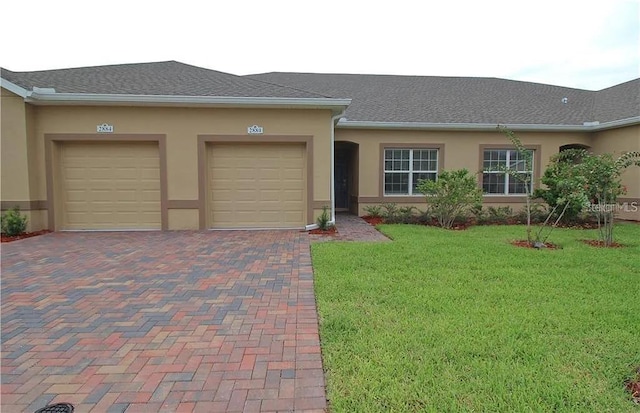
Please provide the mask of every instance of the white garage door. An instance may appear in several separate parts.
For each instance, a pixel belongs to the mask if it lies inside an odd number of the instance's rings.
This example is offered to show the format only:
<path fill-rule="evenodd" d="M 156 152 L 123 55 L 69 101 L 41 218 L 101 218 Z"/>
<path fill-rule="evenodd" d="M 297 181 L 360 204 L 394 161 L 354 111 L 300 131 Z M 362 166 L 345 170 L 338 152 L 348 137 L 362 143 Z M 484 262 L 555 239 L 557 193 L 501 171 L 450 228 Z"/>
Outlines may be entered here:
<path fill-rule="evenodd" d="M 161 229 L 159 152 L 157 142 L 67 142 L 60 145 L 60 183 L 57 196 L 61 210 L 61 228 L 65 230 L 110 230 Z"/>
<path fill-rule="evenodd" d="M 287 144 L 269 143 L 267 144 L 211 144 L 208 148 L 208 189 L 209 225 L 213 228 L 299 228 L 305 225 L 306 195 L 306 187 L 305 148 L 304 144 Z"/>

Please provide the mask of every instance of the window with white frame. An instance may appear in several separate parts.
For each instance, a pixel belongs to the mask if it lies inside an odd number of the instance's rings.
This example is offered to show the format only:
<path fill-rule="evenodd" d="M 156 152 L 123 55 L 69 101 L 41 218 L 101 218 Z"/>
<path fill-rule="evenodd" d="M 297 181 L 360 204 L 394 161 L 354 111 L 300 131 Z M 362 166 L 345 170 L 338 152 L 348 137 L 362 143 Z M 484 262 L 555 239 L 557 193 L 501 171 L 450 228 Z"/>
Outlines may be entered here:
<path fill-rule="evenodd" d="M 393 148 L 384 150 L 384 196 L 422 195 L 416 188 L 420 180 L 436 180 L 438 171 L 438 149 L 407 149 Z"/>
<path fill-rule="evenodd" d="M 531 191 L 531 184 L 533 177 L 533 162 L 534 152 L 529 150 L 531 162 L 527 165 L 526 157 L 515 150 L 499 149 L 485 149 L 483 155 L 483 178 L 482 185 L 484 194 L 489 195 L 499 194 L 500 195 L 513 195 L 526 194 L 529 188 Z M 514 176 L 514 172 L 519 176 Z M 512 171 L 508 174 L 507 170 Z"/>

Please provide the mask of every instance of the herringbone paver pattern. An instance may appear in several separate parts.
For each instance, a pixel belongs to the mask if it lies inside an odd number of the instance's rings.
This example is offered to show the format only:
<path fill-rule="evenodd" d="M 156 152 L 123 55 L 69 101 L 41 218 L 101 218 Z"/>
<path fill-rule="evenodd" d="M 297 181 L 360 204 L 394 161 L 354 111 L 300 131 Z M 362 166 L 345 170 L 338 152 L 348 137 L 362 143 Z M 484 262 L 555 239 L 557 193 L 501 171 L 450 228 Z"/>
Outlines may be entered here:
<path fill-rule="evenodd" d="M 222 232 L 55 233 L 2 245 L 2 405 L 2 412 L 33 411 L 49 403 L 66 401 L 75 405 L 77 412 L 136 412 L 181 411 L 210 412 L 324 411 L 326 404 L 308 238 L 307 234 L 293 231 Z"/>

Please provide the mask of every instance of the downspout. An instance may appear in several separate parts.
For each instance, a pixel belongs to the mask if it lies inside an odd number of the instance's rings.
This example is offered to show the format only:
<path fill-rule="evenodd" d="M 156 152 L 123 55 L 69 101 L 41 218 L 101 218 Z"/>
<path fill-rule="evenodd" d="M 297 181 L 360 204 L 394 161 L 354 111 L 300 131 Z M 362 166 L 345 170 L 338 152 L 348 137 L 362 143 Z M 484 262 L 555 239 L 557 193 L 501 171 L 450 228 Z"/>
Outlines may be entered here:
<path fill-rule="evenodd" d="M 330 224 L 335 226 L 335 127 L 338 122 L 340 118 L 344 117 L 345 110 L 343 109 L 340 113 L 336 115 L 331 118 L 331 137 L 330 141 L 331 163 L 330 191 L 331 207 L 331 217 Z"/>
<path fill-rule="evenodd" d="M 330 145 L 330 158 L 331 156 L 330 165 L 330 189 L 331 215 L 330 220 L 328 224 L 335 225 L 335 169 L 335 162 L 334 158 L 335 154 L 335 126 L 340 118 L 344 117 L 345 110 L 343 110 L 338 114 L 331 117 Z M 318 228 L 318 226 L 315 222 L 311 224 L 304 226 L 307 231 Z"/>

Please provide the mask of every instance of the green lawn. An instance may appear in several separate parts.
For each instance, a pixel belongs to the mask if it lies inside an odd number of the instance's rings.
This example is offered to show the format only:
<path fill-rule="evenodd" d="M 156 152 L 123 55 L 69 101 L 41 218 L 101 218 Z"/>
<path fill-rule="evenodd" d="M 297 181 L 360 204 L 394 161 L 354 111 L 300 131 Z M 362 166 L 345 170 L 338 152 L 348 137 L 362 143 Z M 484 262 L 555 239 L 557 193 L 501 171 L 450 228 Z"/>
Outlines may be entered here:
<path fill-rule="evenodd" d="M 512 411 L 640 412 L 622 385 L 640 363 L 640 224 L 619 224 L 614 237 L 626 248 L 604 249 L 585 245 L 578 240 L 597 237 L 594 230 L 556 230 L 550 240 L 563 248 L 556 250 L 533 250 L 511 246 L 508 240 L 525 238 L 523 226 L 476 226 L 465 231 L 449 231 L 431 227 L 386 224 L 379 228 L 395 241 L 388 243 L 353 243 L 333 242 L 314 244 L 312 249 L 322 345 L 330 403 L 333 412 Z"/>

